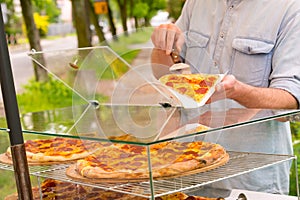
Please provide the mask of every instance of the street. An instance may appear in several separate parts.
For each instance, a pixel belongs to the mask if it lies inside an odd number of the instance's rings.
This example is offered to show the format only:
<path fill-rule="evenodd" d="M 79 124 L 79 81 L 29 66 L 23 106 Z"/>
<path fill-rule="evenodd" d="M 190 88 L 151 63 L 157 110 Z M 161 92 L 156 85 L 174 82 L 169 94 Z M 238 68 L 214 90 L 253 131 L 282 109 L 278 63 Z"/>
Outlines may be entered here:
<path fill-rule="evenodd" d="M 18 93 L 22 92 L 22 85 L 27 84 L 28 80 L 32 78 L 34 74 L 31 58 L 26 54 L 29 52 L 29 45 L 21 45 L 23 46 L 10 47 L 9 50 L 10 57 L 11 61 L 12 69 L 14 80 L 16 91 Z M 77 48 L 77 41 L 76 36 L 68 36 L 60 38 L 53 40 L 41 40 L 41 43 L 43 51 L 47 51 L 59 49 L 59 50 L 66 49 L 72 49 Z M 2 97 L 1 95 L 1 99 L 2 101 Z"/>

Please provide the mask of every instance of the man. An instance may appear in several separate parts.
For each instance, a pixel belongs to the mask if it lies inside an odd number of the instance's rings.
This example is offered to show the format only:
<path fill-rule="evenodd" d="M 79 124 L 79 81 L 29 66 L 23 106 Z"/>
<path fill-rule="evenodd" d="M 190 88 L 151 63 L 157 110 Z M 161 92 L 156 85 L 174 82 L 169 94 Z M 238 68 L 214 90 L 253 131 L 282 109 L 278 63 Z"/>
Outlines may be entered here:
<path fill-rule="evenodd" d="M 182 11 L 181 15 L 175 24 L 161 25 L 154 30 L 152 37 L 153 44 L 158 52 L 152 55 L 160 55 L 162 51 L 169 55 L 174 50 L 179 51 L 184 61 L 190 65 L 193 73 L 229 73 L 216 88 L 216 92 L 207 103 L 212 103 L 225 97 L 226 107 L 234 108 L 238 107 L 280 109 L 295 109 L 299 107 L 300 95 L 300 1 L 294 0 L 256 0 L 252 1 L 240 0 L 187 0 Z M 220 143 L 230 150 L 260 152 L 274 154 L 292 154 L 292 145 L 288 122 L 271 121 L 253 126 L 241 128 L 235 131 L 226 131 L 216 137 L 214 141 Z M 216 186 L 227 188 L 239 188 L 265 192 L 287 194 L 289 187 L 289 162 L 232 179 Z M 213 62 L 203 62 L 208 54 Z M 247 137 L 240 132 L 247 132 Z"/>

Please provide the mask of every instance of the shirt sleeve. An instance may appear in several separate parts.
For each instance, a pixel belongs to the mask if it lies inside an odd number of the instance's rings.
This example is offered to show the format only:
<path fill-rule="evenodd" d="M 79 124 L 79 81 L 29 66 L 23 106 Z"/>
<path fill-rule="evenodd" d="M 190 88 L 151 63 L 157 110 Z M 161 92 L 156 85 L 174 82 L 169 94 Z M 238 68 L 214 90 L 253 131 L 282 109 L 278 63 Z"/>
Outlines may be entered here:
<path fill-rule="evenodd" d="M 186 0 L 186 1 L 183 7 L 181 14 L 175 24 L 184 32 L 188 30 L 189 24 L 190 20 L 189 22 L 190 17 L 189 16 L 191 15 L 191 11 L 194 5 L 194 0 Z"/>
<path fill-rule="evenodd" d="M 300 39 L 300 11 L 296 11 L 295 14 L 290 17 L 285 21 L 283 21 L 283 25 L 278 36 L 279 36 L 276 44 L 274 48 L 274 53 L 272 61 L 272 72 L 270 76 L 270 87 L 282 89 L 288 92 L 294 96 L 297 100 L 299 106 L 300 100 Z"/>
<path fill-rule="evenodd" d="M 187 32 L 189 29 L 190 24 L 190 20 L 192 12 L 193 9 L 192 9 L 195 5 L 195 0 L 186 0 L 186 1 L 183 7 L 181 14 L 175 23 L 180 29 L 184 34 L 186 38 L 187 36 Z M 186 44 L 183 44 L 180 54 L 183 60 L 185 60 L 186 51 L 187 47 Z"/>

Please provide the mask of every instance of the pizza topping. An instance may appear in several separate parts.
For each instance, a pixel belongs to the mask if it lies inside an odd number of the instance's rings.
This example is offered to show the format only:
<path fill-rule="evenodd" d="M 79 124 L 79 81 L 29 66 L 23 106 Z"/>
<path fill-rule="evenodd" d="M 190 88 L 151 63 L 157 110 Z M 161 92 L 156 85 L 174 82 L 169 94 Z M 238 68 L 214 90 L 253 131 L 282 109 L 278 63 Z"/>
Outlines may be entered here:
<path fill-rule="evenodd" d="M 195 101 L 199 103 L 209 91 L 217 82 L 219 78 L 219 75 L 199 74 L 167 74 L 169 75 L 162 76 L 159 80 L 160 82 L 180 94 L 185 95 L 191 98 Z"/>
<path fill-rule="evenodd" d="M 150 148 L 151 167 L 153 173 L 153 177 L 168 176 L 182 173 L 188 170 L 192 170 L 203 167 L 213 165 L 219 160 L 226 158 L 226 151 L 219 145 L 202 141 L 188 142 L 179 142 L 174 141 L 170 142 L 165 142 L 153 145 Z M 123 144 L 125 145 L 119 144 L 104 148 L 85 158 L 77 161 L 76 169 L 83 177 L 90 178 L 108 178 L 112 176 L 120 178 L 137 178 L 142 177 L 147 178 L 149 175 L 149 167 L 147 153 L 145 147 L 135 145 Z"/>
<path fill-rule="evenodd" d="M 107 146 L 107 143 L 101 143 L 93 141 L 84 140 L 84 141 L 78 139 L 68 138 L 55 137 L 50 139 L 42 139 L 28 140 L 24 143 L 25 145 L 26 153 L 29 165 L 30 164 L 42 163 L 41 164 L 47 163 L 51 164 L 58 162 L 63 162 L 80 159 L 86 157 L 92 153 L 100 147 Z M 11 158 L 10 148 L 7 148 L 6 155 Z"/>

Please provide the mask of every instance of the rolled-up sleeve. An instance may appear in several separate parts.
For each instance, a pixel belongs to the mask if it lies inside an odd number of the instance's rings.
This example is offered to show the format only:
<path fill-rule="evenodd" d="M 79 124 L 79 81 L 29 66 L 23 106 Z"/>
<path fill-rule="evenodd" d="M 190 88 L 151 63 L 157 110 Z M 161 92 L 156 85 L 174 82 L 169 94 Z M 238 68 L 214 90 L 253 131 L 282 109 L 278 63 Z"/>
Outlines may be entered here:
<path fill-rule="evenodd" d="M 297 100 L 299 106 L 300 102 L 300 13 L 299 12 L 297 12 L 282 24 L 282 28 L 280 30 L 278 41 L 274 49 L 274 54 L 272 60 L 272 71 L 270 77 L 270 88 L 277 88 L 282 89 L 288 92 L 294 96 Z"/>

